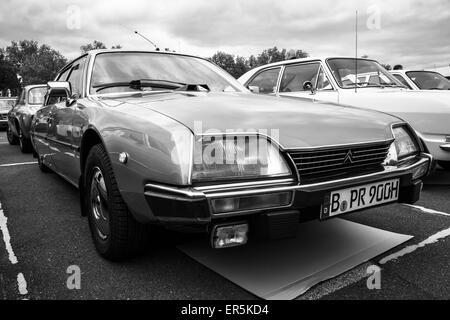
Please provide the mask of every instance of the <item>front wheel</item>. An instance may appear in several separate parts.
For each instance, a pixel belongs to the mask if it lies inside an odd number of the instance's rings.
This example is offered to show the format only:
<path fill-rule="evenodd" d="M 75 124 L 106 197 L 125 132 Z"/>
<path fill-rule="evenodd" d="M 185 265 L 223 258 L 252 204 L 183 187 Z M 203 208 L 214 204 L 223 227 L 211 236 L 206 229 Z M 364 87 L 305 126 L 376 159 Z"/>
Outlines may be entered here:
<path fill-rule="evenodd" d="M 7 139 L 9 144 L 12 145 L 17 145 L 19 143 L 19 139 L 15 136 L 14 135 L 8 124 L 7 133 Z"/>
<path fill-rule="evenodd" d="M 22 130 L 19 128 L 18 127 L 19 139 L 19 143 L 20 149 L 22 153 L 31 153 L 33 149 L 31 142 L 31 140 L 27 139 L 23 134 Z"/>
<path fill-rule="evenodd" d="M 438 164 L 445 170 L 450 171 L 450 161 L 438 161 Z"/>
<path fill-rule="evenodd" d="M 100 255 L 109 260 L 115 261 L 130 257 L 139 253 L 145 248 L 148 243 L 149 232 L 147 226 L 139 223 L 133 218 L 121 196 L 107 152 L 102 145 L 96 145 L 91 150 L 86 161 L 85 174 L 85 183 L 84 190 L 86 205 L 90 228 L 95 246 Z"/>

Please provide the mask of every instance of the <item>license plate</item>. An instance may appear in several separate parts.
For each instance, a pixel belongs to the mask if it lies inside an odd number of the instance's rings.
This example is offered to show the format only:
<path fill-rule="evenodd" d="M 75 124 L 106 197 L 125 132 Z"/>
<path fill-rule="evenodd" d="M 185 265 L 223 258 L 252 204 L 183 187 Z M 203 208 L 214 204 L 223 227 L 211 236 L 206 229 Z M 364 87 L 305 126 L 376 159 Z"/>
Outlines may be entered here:
<path fill-rule="evenodd" d="M 331 194 L 326 197 L 324 204 L 321 209 L 321 219 L 325 219 L 366 208 L 372 207 L 397 201 L 399 197 L 400 180 L 398 179 L 375 183 L 331 192 Z"/>

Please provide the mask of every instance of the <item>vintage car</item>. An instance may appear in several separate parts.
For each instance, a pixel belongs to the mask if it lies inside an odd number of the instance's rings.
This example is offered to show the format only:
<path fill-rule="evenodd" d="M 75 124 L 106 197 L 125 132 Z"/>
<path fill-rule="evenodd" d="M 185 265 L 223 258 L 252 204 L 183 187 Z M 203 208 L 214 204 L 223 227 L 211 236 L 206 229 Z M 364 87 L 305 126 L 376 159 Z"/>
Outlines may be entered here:
<path fill-rule="evenodd" d="M 17 104 L 8 112 L 8 127 L 7 132 L 8 142 L 12 145 L 19 144 L 20 148 L 23 153 L 28 153 L 32 151 L 32 148 L 30 136 L 30 129 L 32 118 L 38 109 L 42 107 L 45 95 L 47 91 L 47 85 L 30 85 L 32 86 L 27 86 L 23 89 Z"/>
<path fill-rule="evenodd" d="M 362 59 L 334 57 L 328 58 L 311 58 L 292 60 L 274 63 L 253 69 L 242 76 L 238 81 L 255 93 L 288 97 L 299 97 L 306 98 L 316 101 L 325 101 L 363 108 L 372 109 L 393 114 L 410 123 L 428 150 L 444 169 L 450 170 L 450 101 L 446 92 L 426 91 L 415 91 L 409 90 L 376 61 L 368 59 Z"/>
<path fill-rule="evenodd" d="M 32 126 L 32 141 L 40 169 L 45 172 L 54 171 L 79 189 L 82 215 L 87 215 L 96 249 L 104 258 L 115 260 L 137 253 L 149 236 L 148 225 L 155 224 L 179 230 L 209 233 L 213 248 L 224 248 L 246 244 L 250 233 L 253 239 L 275 239 L 294 236 L 299 222 L 311 219 L 326 219 L 350 212 L 394 202 L 413 203 L 419 199 L 423 178 L 431 169 L 432 157 L 424 151 L 418 138 L 408 124 L 397 118 L 387 114 L 326 103 L 320 104 L 253 95 L 227 73 L 209 61 L 198 57 L 174 53 L 110 50 L 90 51 L 68 64 L 48 86 L 48 93 L 43 108 L 37 111 Z"/>
<path fill-rule="evenodd" d="M 14 106 L 16 104 L 17 98 L 6 98 L 0 97 L 0 129 L 4 129 L 8 127 L 8 113 Z"/>
<path fill-rule="evenodd" d="M 421 70 L 413 71 L 415 70 L 397 70 L 389 72 L 392 74 L 404 85 L 411 90 L 446 90 L 449 94 L 450 86 L 450 81 L 438 72 Z"/>

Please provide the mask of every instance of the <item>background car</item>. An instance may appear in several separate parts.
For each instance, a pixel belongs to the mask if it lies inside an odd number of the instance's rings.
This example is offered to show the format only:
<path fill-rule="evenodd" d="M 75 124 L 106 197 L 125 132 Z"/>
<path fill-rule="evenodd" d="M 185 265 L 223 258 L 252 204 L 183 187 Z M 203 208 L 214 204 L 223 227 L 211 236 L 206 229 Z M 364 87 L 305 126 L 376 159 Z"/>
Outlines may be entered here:
<path fill-rule="evenodd" d="M 8 142 L 12 145 L 19 144 L 20 148 L 23 153 L 28 153 L 32 151 L 32 147 L 30 137 L 30 129 L 32 118 L 36 112 L 43 104 L 45 95 L 47 91 L 47 85 L 31 85 L 24 88 L 16 105 L 8 112 L 8 133 L 7 131 Z"/>
<path fill-rule="evenodd" d="M 6 129 L 8 126 L 8 113 L 14 106 L 16 104 L 17 98 L 6 98 L 0 97 L 0 129 Z"/>
<path fill-rule="evenodd" d="M 396 70 L 394 71 L 390 71 L 401 83 L 407 87 L 412 90 L 450 90 L 450 80 L 449 80 L 439 73 L 433 71 L 417 70 L 419 71 L 409 70 Z"/>
<path fill-rule="evenodd" d="M 409 90 L 376 61 L 368 59 L 362 59 L 335 57 L 312 58 L 292 60 L 275 63 L 256 68 L 243 75 L 239 81 L 255 93 L 288 97 L 297 97 L 306 98 L 316 101 L 327 101 L 356 107 L 372 109 L 393 114 L 409 122 L 423 142 L 428 150 L 438 161 L 443 168 L 450 170 L 450 103 L 447 92 L 427 91 L 415 91 Z"/>
<path fill-rule="evenodd" d="M 415 203 L 419 198 L 422 187 L 421 179 L 428 174 L 432 161 L 411 128 L 398 118 L 382 113 L 330 104 L 317 105 L 305 100 L 300 106 L 295 101 L 253 95 L 222 69 L 202 58 L 174 53 L 104 50 L 90 52 L 68 64 L 48 86 L 49 90 L 43 108 L 37 111 L 32 127 L 32 139 L 39 166 L 45 172 L 52 170 L 80 189 L 80 201 L 83 214 L 87 215 L 93 239 L 98 252 L 107 259 L 116 260 L 136 253 L 146 242 L 148 224 L 157 224 L 172 228 L 208 233 L 213 248 L 224 248 L 246 244 L 250 229 L 253 238 L 281 238 L 295 236 L 298 223 L 310 219 L 326 219 L 346 213 L 393 202 Z"/>

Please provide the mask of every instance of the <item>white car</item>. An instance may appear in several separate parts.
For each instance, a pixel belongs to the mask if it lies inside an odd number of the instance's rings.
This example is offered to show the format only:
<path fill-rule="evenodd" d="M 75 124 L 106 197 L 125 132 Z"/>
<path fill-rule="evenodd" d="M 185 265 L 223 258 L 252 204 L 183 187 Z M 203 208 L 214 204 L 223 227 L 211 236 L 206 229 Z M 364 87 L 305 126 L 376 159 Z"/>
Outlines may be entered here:
<path fill-rule="evenodd" d="M 256 68 L 243 75 L 239 81 L 254 93 L 273 95 L 285 97 L 295 97 L 306 98 L 318 101 L 327 101 L 345 105 L 371 109 L 393 114 L 409 122 L 413 127 L 430 153 L 435 157 L 443 168 L 450 170 L 450 101 L 447 92 L 409 90 L 376 61 L 368 59 L 362 59 L 335 57 L 327 58 L 311 58 L 290 60 L 271 64 Z"/>
<path fill-rule="evenodd" d="M 412 90 L 443 90 L 450 94 L 450 81 L 438 72 L 421 70 L 397 70 L 393 71 L 390 71 L 401 83 L 407 87 Z"/>

